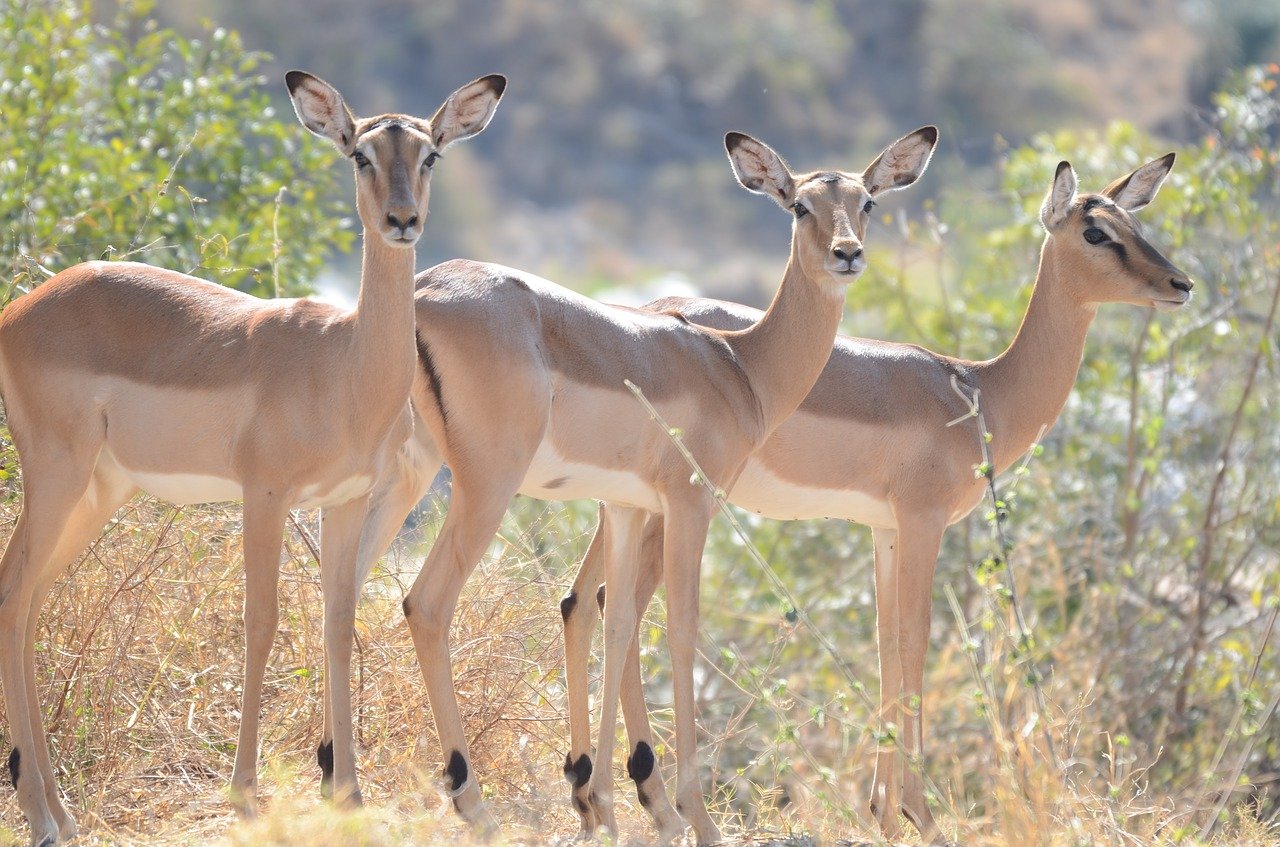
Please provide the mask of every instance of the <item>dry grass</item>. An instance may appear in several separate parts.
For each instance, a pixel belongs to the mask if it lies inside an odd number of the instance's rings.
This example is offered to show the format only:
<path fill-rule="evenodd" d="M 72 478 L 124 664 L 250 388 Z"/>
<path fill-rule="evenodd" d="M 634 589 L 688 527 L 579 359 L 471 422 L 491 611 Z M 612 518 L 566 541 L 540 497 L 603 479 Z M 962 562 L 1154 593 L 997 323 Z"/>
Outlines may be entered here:
<path fill-rule="evenodd" d="M 145 499 L 131 503 L 59 585 L 46 608 L 40 631 L 42 697 L 63 789 L 89 844 L 418 844 L 471 841 L 437 786 L 441 757 L 399 600 L 418 567 L 423 541 L 410 538 L 375 576 L 359 608 L 355 704 L 365 809 L 352 815 L 334 812 L 319 801 L 314 751 L 320 732 L 321 621 L 318 572 L 304 538 L 291 528 L 282 580 L 282 622 L 269 672 L 263 723 L 263 817 L 250 824 L 237 823 L 224 796 L 234 753 L 241 660 L 239 509 L 175 510 Z M 1092 713 L 1089 680 L 1099 653 L 1085 644 L 1064 643 L 1049 691 L 1052 701 L 1074 704 L 1047 719 L 1049 735 L 1063 760 L 1088 765 L 1060 771 L 1049 765 L 1040 731 L 1027 729 L 1026 698 L 1014 665 L 998 655 L 982 657 L 997 673 L 984 679 L 952 626 L 931 663 L 925 707 L 931 721 L 930 769 L 951 812 L 941 818 L 963 844 L 1028 845 L 1195 843 L 1190 836 L 1204 812 L 1182 796 L 1151 791 L 1140 762 L 1130 761 L 1107 732 L 1108 716 Z M 477 769 L 504 827 L 501 844 L 566 843 L 578 829 L 559 770 L 566 746 L 557 603 L 571 576 L 571 563 L 585 544 L 590 512 L 526 505 L 501 533 L 499 546 L 468 585 L 454 633 L 455 676 Z M 802 721 L 794 737 L 766 740 L 768 755 L 780 760 L 775 779 L 760 785 L 736 776 L 735 753 L 760 740 L 752 709 L 802 713 L 811 706 L 802 668 L 787 664 L 779 651 L 742 658 L 756 673 L 723 665 L 705 688 L 741 705 L 723 711 L 705 703 L 708 754 L 718 786 L 715 803 L 728 832 L 743 844 L 875 841 L 861 810 L 876 740 L 858 722 L 859 709 L 825 704 L 831 722 Z M 619 777 L 621 844 L 642 843 L 653 833 Z M 1217 844 L 1275 844 L 1277 834 L 1245 816 L 1214 839 Z M 26 831 L 10 787 L 0 788 L 0 844 L 21 843 Z M 4 505 L 2 532 L 11 529 L 17 501 Z M 976 708 L 973 691 L 985 684 L 989 709 Z M 777 698 L 774 675 L 791 682 L 792 693 Z M 656 726 L 663 737 L 668 721 L 659 707 Z"/>

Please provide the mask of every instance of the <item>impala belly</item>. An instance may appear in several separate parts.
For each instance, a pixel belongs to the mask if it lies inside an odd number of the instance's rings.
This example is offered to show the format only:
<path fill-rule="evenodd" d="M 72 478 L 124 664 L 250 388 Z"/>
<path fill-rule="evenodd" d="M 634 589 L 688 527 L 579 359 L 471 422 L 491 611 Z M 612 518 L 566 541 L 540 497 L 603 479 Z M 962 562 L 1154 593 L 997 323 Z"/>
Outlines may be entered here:
<path fill-rule="evenodd" d="M 258 407 L 252 395 L 241 388 L 194 389 L 149 385 L 112 375 L 95 378 L 91 393 L 105 421 L 106 438 L 100 462 L 111 462 L 136 486 L 157 498 L 179 505 L 242 500 L 245 494 L 236 459 L 237 447 L 256 434 L 254 428 L 270 424 L 254 418 Z M 324 470 L 309 479 L 283 478 L 278 482 L 300 485 L 291 507 L 306 508 L 343 503 L 370 491 L 374 475 L 357 461 Z M 269 469 L 263 467 L 264 478 L 268 478 Z"/>
<path fill-rule="evenodd" d="M 237 481 L 213 476 L 196 474 L 141 472 L 122 466 L 124 472 L 132 482 L 144 491 L 160 499 L 182 506 L 203 503 L 239 500 L 243 499 L 243 489 Z"/>
<path fill-rule="evenodd" d="M 519 488 L 519 493 L 542 499 L 558 500 L 599 499 L 620 505 L 628 505 L 656 512 L 662 511 L 657 492 L 637 474 L 627 470 L 608 468 L 568 460 L 558 452 L 547 438 L 540 445 Z"/>
<path fill-rule="evenodd" d="M 331 485 L 316 483 L 303 487 L 293 508 L 309 509 L 329 505 L 338 505 L 368 494 L 372 488 L 374 479 L 372 474 L 356 475 L 343 479 Z"/>
<path fill-rule="evenodd" d="M 748 462 L 729 496 L 729 500 L 737 506 L 770 518 L 783 520 L 825 518 L 837 518 L 857 522 L 868 526 L 890 528 L 896 526 L 892 510 L 888 502 L 856 490 L 813 487 L 783 478 L 769 468 L 757 458 L 753 457 Z"/>

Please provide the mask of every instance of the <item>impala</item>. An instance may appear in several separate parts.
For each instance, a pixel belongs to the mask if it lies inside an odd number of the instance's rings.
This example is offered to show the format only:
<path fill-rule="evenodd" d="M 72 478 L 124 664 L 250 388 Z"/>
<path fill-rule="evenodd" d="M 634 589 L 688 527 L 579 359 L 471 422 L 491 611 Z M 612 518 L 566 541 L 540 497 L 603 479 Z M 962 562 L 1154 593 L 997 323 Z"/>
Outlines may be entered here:
<path fill-rule="evenodd" d="M 1133 213 L 1151 202 L 1174 163 L 1172 152 L 1109 184 L 1101 193 L 1077 194 L 1077 177 L 1067 162 L 1060 163 L 1040 215 L 1046 234 L 1034 288 L 1021 328 L 1004 354 L 978 363 L 937 354 L 913 345 L 839 337 L 829 362 L 801 407 L 752 455 L 728 496 L 741 507 L 778 520 L 838 517 L 873 528 L 881 719 L 901 726 L 904 749 L 920 763 L 923 755 L 923 729 L 919 707 L 930 624 L 932 579 L 944 529 L 969 514 L 983 497 L 985 480 L 973 472 L 983 458 L 975 426 L 947 426 L 970 409 L 953 388 L 953 379 L 968 396 L 980 395 L 996 472 L 1006 470 L 1059 415 L 1071 391 L 1082 357 L 1086 333 L 1101 302 L 1122 302 L 1164 310 L 1177 308 L 1191 299 L 1192 281 L 1145 240 Z M 928 839 L 940 836 L 925 801 L 921 776 L 912 766 L 897 775 L 894 749 L 878 752 L 869 806 L 886 839 L 899 836 L 899 811 Z M 571 729 L 576 740 L 589 720 L 586 675 L 594 613 L 590 604 L 563 604 Z M 753 324 L 759 311 L 721 301 L 667 297 L 647 308 L 727 331 Z M 652 738 L 642 686 L 637 642 L 632 639 L 622 696 L 630 744 L 651 748 Z M 640 547 L 643 563 L 633 622 L 644 611 L 666 567 L 661 518 L 653 518 L 644 531 Z M 595 590 L 604 578 L 613 516 L 605 512 L 568 598 Z M 640 802 L 651 810 L 665 808 L 665 789 L 656 770 L 636 773 Z M 610 577 L 606 597 L 611 604 L 631 583 L 616 588 Z"/>
<path fill-rule="evenodd" d="M 465 261 L 447 262 L 419 276 L 417 299 L 418 350 L 423 373 L 413 388 L 413 405 L 422 419 L 398 466 L 377 486 L 361 547 L 361 578 L 431 482 L 442 459 L 453 473 L 451 504 L 439 534 L 404 603 L 445 758 L 445 776 L 459 813 L 475 824 L 490 825 L 471 766 L 450 672 L 448 631 L 459 593 L 489 543 L 512 496 L 518 492 L 544 499 L 598 498 L 607 501 L 617 566 L 608 578 L 623 587 L 606 605 L 605 699 L 595 769 L 586 738 L 578 738 L 565 763 L 583 816 L 614 831 L 612 751 L 624 657 L 635 624 L 634 587 L 639 533 L 649 515 L 663 515 L 677 727 L 678 797 L 700 843 L 719 841 L 719 832 L 707 812 L 697 773 L 693 679 L 701 555 L 715 501 L 690 482 L 685 462 L 624 386 L 627 380 L 641 387 L 669 419 L 687 427 L 689 446 L 712 478 L 729 485 L 748 456 L 799 405 L 830 355 L 848 286 L 865 268 L 863 242 L 874 196 L 912 184 L 925 169 L 936 143 L 937 129 L 926 126 L 890 145 L 863 173 L 821 172 L 795 175 L 772 149 L 747 135 L 730 132 L 725 141 L 732 168 L 743 187 L 770 197 L 793 215 L 791 254 L 780 288 L 768 311 L 739 331 L 698 328 L 679 316 L 603 305 L 531 275 L 494 265 Z M 685 826 L 668 807 L 663 832 L 673 838 Z M 632 770 L 654 760 L 647 746 L 630 756 Z"/>
<path fill-rule="evenodd" d="M 264 300 L 180 273 L 136 263 L 90 262 L 66 269 L 6 308 L 0 318 L 0 388 L 24 475 L 25 500 L 0 565 L 0 673 L 13 743 L 8 767 L 36 846 L 73 838 L 76 825 L 59 798 L 36 695 L 34 636 L 41 604 L 54 581 L 100 531 L 107 519 L 139 489 L 176 504 L 243 499 L 246 651 L 241 724 L 232 779 L 232 799 L 246 815 L 255 808 L 260 704 L 265 666 L 278 621 L 277 583 L 284 525 L 290 508 L 322 507 L 324 630 L 329 662 L 325 698 L 331 721 L 338 797 L 359 802 L 352 737 L 349 674 L 356 591 L 356 554 L 370 489 L 411 433 L 408 396 L 416 368 L 413 316 L 414 249 L 427 215 L 431 167 L 443 150 L 487 126 L 506 84 L 500 75 L 476 80 L 453 93 L 430 120 L 392 114 L 356 120 L 334 88 L 310 74 L 291 70 L 285 79 L 300 122 L 354 160 L 358 212 L 365 232 L 358 304 L 351 312 L 307 299 Z"/>

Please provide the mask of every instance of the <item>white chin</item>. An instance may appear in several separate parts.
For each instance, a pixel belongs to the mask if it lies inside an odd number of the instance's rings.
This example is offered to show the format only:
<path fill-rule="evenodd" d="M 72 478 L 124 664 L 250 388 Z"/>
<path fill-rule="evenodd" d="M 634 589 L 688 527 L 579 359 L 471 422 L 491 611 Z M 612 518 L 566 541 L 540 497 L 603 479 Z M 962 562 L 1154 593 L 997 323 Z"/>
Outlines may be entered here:
<path fill-rule="evenodd" d="M 1155 310 L 1162 312 L 1169 312 L 1174 311 L 1182 307 L 1190 298 L 1186 301 L 1153 300 L 1152 304 Z"/>

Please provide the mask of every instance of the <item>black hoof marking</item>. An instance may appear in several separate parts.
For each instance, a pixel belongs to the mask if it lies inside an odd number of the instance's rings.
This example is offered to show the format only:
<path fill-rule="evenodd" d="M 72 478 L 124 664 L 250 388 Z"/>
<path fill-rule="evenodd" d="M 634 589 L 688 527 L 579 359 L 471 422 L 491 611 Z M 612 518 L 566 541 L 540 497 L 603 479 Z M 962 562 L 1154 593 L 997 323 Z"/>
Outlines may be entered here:
<path fill-rule="evenodd" d="M 601 612 L 603 613 L 605 605 L 606 595 L 606 584 L 602 583 L 599 587 L 596 596 L 598 606 Z"/>
<path fill-rule="evenodd" d="M 634 753 L 627 759 L 627 770 L 629 777 L 638 784 L 644 782 L 652 775 L 655 765 L 655 758 L 654 751 L 646 741 L 639 741 L 636 746 Z"/>
<path fill-rule="evenodd" d="M 457 792 L 467 781 L 468 773 L 468 767 L 464 756 L 457 750 L 453 750 L 446 768 L 444 774 L 449 781 L 449 789 L 451 793 Z"/>
<path fill-rule="evenodd" d="M 410 618 L 411 610 L 411 606 L 410 601 L 407 596 L 402 603 L 402 608 L 406 619 Z"/>
<path fill-rule="evenodd" d="M 593 767 L 590 757 L 584 753 L 574 762 L 571 758 L 571 754 L 566 755 L 564 770 L 565 777 L 574 789 L 579 789 L 586 785 L 589 781 L 592 773 Z"/>
<path fill-rule="evenodd" d="M 13 786 L 16 789 L 18 785 L 20 769 L 20 754 L 19 749 L 15 747 L 12 751 L 8 759 L 8 766 Z"/>
<path fill-rule="evenodd" d="M 562 619 L 566 622 L 572 613 L 578 601 L 576 591 L 572 591 L 560 601 L 560 610 L 562 615 Z"/>
<path fill-rule="evenodd" d="M 326 783 L 332 780 L 334 768 L 333 745 L 332 741 L 320 743 L 317 750 L 317 761 L 322 773 L 322 782 Z"/>

